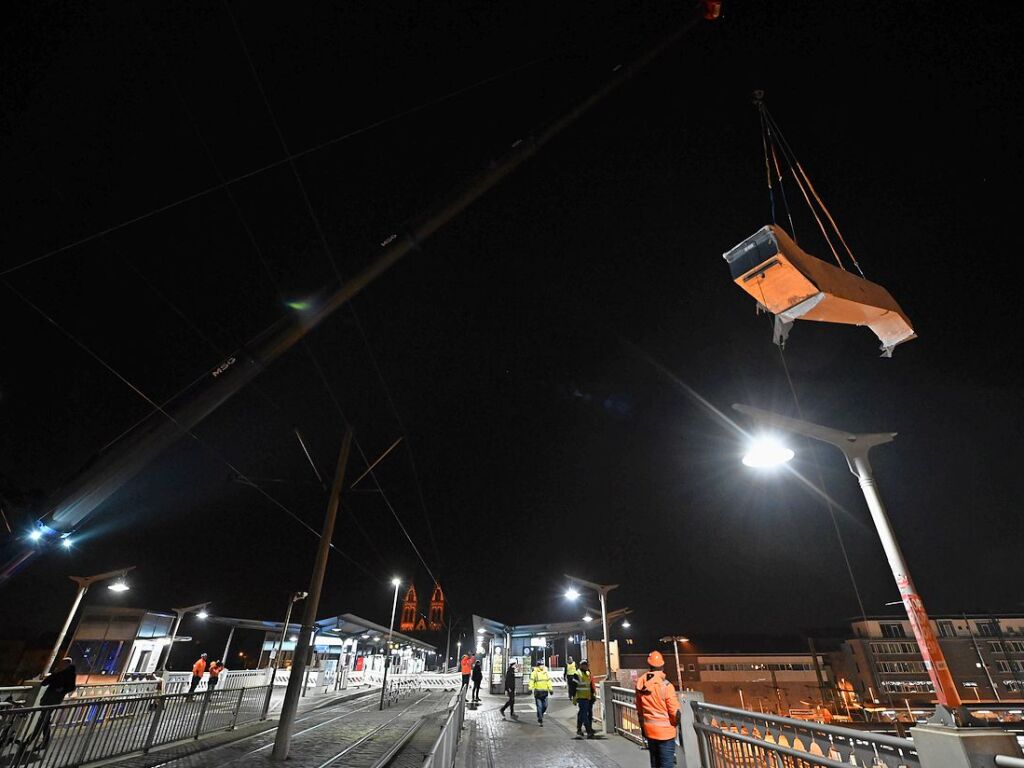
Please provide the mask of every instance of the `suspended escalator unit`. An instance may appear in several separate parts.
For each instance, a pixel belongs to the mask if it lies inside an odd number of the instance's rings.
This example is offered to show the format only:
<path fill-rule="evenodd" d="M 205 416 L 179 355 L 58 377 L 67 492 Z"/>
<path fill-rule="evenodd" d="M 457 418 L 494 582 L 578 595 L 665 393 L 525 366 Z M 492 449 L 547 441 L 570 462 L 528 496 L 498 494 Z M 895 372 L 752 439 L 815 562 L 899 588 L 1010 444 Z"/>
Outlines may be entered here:
<path fill-rule="evenodd" d="M 884 357 L 891 357 L 893 349 L 899 344 L 917 338 L 909 319 L 885 288 L 805 253 L 780 227 L 769 224 L 724 254 L 735 283 L 775 316 L 775 342 L 781 346 L 785 341 L 793 322 L 798 319 L 869 327 L 879 338 Z"/>

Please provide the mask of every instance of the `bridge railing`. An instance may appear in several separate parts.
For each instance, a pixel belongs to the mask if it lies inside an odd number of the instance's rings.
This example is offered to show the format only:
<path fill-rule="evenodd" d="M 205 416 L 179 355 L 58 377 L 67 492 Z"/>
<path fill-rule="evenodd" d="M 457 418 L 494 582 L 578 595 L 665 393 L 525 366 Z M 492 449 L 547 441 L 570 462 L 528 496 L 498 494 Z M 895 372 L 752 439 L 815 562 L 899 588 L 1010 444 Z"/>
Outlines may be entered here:
<path fill-rule="evenodd" d="M 451 768 L 454 764 L 465 717 L 465 700 L 459 691 L 453 698 L 450 705 L 451 709 L 438 737 L 422 764 L 422 768 Z"/>
<path fill-rule="evenodd" d="M 616 733 L 632 741 L 642 744 L 643 741 L 635 704 L 635 691 L 631 689 L 611 686 L 611 717 L 606 726 L 606 730 Z"/>
<path fill-rule="evenodd" d="M 694 719 L 693 727 L 697 734 L 702 768 L 828 768 L 919 768 L 920 761 L 913 742 L 904 738 L 787 718 L 694 701 L 691 705 Z"/>
<path fill-rule="evenodd" d="M 260 719 L 270 688 L 263 686 L 209 691 L 201 694 L 148 695 L 125 697 L 104 697 L 51 706 L 0 709 L 0 765 L 11 767 L 64 768 L 148 751 L 154 747 L 233 728 L 238 725 Z"/>

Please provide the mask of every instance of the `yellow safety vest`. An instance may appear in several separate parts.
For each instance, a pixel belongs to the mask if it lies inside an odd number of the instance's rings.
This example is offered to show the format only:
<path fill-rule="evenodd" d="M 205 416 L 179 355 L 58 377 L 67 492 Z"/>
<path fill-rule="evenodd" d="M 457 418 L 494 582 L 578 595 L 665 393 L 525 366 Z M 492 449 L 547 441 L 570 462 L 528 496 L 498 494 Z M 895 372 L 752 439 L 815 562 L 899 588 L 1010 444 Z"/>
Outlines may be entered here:
<path fill-rule="evenodd" d="M 578 671 L 578 684 L 574 696 L 574 701 L 581 699 L 588 700 L 592 698 L 592 675 L 590 672 Z"/>
<path fill-rule="evenodd" d="M 547 669 L 542 667 L 537 667 L 531 673 L 529 684 L 529 689 L 536 692 L 539 691 L 553 692 L 553 686 Z"/>
<path fill-rule="evenodd" d="M 575 662 L 569 662 L 566 667 L 565 673 L 567 677 L 571 677 L 577 674 L 577 666 Z"/>

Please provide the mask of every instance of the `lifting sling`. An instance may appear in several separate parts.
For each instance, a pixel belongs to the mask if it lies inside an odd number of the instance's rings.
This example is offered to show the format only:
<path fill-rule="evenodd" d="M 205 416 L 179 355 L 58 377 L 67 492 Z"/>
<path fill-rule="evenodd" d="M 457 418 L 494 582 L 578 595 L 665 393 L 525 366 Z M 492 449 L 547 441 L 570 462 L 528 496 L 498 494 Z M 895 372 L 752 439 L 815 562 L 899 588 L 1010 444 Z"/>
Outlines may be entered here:
<path fill-rule="evenodd" d="M 885 288 L 807 254 L 778 226 L 769 224 L 724 254 L 735 283 L 775 316 L 775 342 L 782 346 L 793 323 L 796 319 L 868 326 L 879 338 L 884 357 L 891 357 L 895 345 L 917 338 L 909 319 Z"/>

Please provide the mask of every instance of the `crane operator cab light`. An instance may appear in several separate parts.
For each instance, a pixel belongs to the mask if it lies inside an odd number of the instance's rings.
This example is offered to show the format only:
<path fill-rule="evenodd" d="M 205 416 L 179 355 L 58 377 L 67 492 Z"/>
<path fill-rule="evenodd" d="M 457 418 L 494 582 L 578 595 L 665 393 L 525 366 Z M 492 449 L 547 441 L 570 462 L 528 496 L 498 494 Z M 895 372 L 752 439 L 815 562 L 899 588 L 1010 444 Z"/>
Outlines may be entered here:
<path fill-rule="evenodd" d="M 724 254 L 734 282 L 757 301 L 759 305 L 775 316 L 774 342 L 783 347 L 793 322 L 799 319 L 870 327 L 879 339 L 884 357 L 891 357 L 893 349 L 899 344 L 917 338 L 909 319 L 885 288 L 807 254 L 779 226 L 767 225 Z"/>

